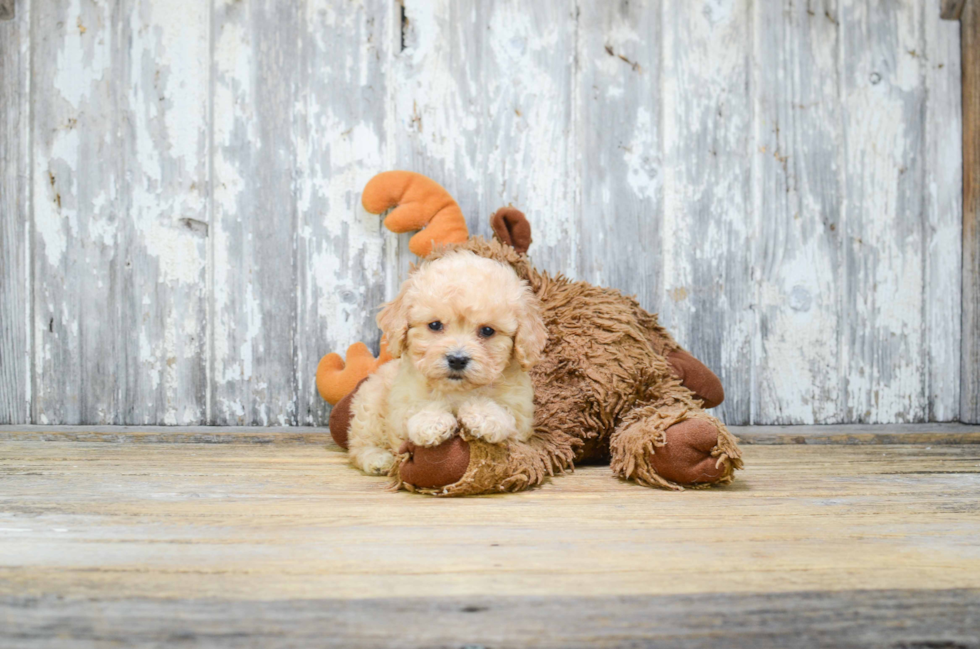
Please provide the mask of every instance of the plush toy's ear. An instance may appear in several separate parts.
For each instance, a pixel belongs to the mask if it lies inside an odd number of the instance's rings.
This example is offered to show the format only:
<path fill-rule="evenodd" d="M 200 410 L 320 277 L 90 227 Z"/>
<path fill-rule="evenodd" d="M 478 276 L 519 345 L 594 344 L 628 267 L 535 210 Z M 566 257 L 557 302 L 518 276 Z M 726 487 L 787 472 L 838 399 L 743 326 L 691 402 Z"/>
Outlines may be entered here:
<path fill-rule="evenodd" d="M 405 171 L 389 171 L 377 175 L 368 182 L 362 193 L 362 204 L 368 212 L 379 214 L 392 207 L 396 208 L 385 218 L 384 226 L 393 232 L 399 233 L 422 230 L 411 238 L 408 249 L 420 257 L 428 256 L 435 244 L 463 243 L 468 237 L 467 225 L 458 204 L 441 185 L 421 174 Z"/>
<path fill-rule="evenodd" d="M 510 245 L 521 254 L 526 253 L 532 242 L 530 223 L 522 212 L 512 207 L 502 207 L 491 218 L 491 226 L 496 236 L 502 243 Z"/>
<path fill-rule="evenodd" d="M 528 370 L 539 361 L 547 341 L 547 332 L 541 314 L 540 302 L 530 288 L 526 286 L 524 299 L 518 317 L 518 326 L 514 340 L 514 355 L 524 370 Z"/>
<path fill-rule="evenodd" d="M 387 339 L 387 349 L 393 358 L 399 358 L 405 348 L 409 326 L 408 307 L 405 297 L 405 288 L 404 286 L 398 296 L 390 302 L 385 304 L 377 317 L 377 323 Z"/>

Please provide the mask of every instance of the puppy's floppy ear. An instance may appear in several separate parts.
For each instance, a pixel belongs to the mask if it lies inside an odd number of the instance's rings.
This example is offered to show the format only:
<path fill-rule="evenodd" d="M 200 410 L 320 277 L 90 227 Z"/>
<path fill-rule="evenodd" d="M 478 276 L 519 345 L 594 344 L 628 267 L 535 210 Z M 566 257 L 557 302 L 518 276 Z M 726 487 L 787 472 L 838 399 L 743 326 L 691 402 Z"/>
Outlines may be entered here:
<path fill-rule="evenodd" d="M 407 281 L 397 297 L 383 306 L 377 317 L 377 324 L 387 338 L 387 348 L 390 355 L 394 358 L 399 358 L 404 350 L 407 340 L 409 326 L 408 315 L 408 306 L 406 296 Z"/>
<path fill-rule="evenodd" d="M 541 314 L 541 306 L 539 300 L 529 287 L 525 287 L 523 300 L 518 311 L 518 325 L 514 338 L 514 356 L 524 370 L 528 370 L 539 361 L 547 341 L 547 332 Z"/>

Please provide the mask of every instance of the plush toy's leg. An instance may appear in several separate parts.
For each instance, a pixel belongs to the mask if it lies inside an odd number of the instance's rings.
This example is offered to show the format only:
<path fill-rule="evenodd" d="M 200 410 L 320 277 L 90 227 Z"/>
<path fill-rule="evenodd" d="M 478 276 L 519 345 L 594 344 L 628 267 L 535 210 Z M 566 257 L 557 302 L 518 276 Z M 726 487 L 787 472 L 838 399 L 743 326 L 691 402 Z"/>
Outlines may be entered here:
<path fill-rule="evenodd" d="M 358 381 L 354 388 L 333 406 L 328 423 L 332 438 L 341 448 L 348 449 L 348 435 L 351 418 L 351 403 L 358 390 L 369 377 L 364 377 Z"/>
<path fill-rule="evenodd" d="M 689 391 L 675 383 L 667 395 L 652 403 L 638 406 L 626 415 L 611 437 L 610 444 L 612 457 L 611 466 L 616 475 L 646 485 L 678 490 L 685 486 L 730 483 L 734 478 L 734 471 L 742 467 L 741 454 L 735 439 L 723 424 L 702 409 Z"/>
<path fill-rule="evenodd" d="M 679 346 L 667 330 L 659 324 L 657 316 L 649 313 L 634 302 L 634 312 L 638 322 L 647 332 L 649 340 L 656 354 L 664 357 L 673 375 L 702 401 L 704 408 L 714 408 L 724 401 L 724 389 L 719 379 L 706 365 Z"/>
<path fill-rule="evenodd" d="M 679 348 L 666 354 L 666 359 L 676 377 L 703 402 L 703 408 L 713 408 L 721 404 L 724 400 L 724 389 L 718 377 L 705 365 L 685 350 Z"/>
<path fill-rule="evenodd" d="M 407 442 L 402 448 L 391 473 L 394 480 L 393 487 L 440 496 L 458 496 L 519 491 L 536 486 L 546 478 L 570 468 L 575 446 L 580 442 L 561 433 L 535 434 L 528 442 L 515 442 L 496 445 L 468 437 L 464 432 L 462 436 L 458 435 L 436 447 L 419 447 Z"/>

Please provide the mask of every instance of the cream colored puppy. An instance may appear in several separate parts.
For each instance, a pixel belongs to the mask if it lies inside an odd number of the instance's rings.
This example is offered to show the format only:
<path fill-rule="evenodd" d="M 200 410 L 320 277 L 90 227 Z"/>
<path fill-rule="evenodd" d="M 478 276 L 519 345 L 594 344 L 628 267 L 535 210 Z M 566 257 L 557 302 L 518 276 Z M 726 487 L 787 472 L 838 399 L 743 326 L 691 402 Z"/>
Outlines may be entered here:
<path fill-rule="evenodd" d="M 528 369 L 539 359 L 547 338 L 537 297 L 508 265 L 461 250 L 420 265 L 404 283 L 397 298 L 385 305 L 376 320 L 388 339 L 388 351 L 396 359 L 384 365 L 359 388 L 351 406 L 352 416 L 348 440 L 350 461 L 368 474 L 386 474 L 405 439 L 421 446 L 435 446 L 451 438 L 460 424 L 473 436 L 496 444 L 510 439 L 525 440 L 532 435 L 533 391 Z"/>

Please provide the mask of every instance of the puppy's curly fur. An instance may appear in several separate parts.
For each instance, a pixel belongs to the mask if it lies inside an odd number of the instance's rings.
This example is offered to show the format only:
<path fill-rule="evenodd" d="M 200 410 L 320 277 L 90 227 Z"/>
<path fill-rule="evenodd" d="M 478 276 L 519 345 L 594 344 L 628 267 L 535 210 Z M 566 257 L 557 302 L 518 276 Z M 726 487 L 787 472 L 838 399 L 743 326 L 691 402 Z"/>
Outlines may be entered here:
<path fill-rule="evenodd" d="M 461 425 L 468 435 L 496 445 L 510 440 L 525 442 L 533 433 L 533 390 L 528 370 L 539 360 L 547 338 L 537 297 L 509 264 L 461 250 L 427 262 L 414 270 L 393 301 L 385 305 L 376 320 L 388 339 L 388 350 L 395 360 L 384 365 L 362 385 L 352 410 L 349 437 L 350 462 L 367 474 L 387 474 L 401 445 L 407 441 L 427 448 L 449 440 Z"/>

